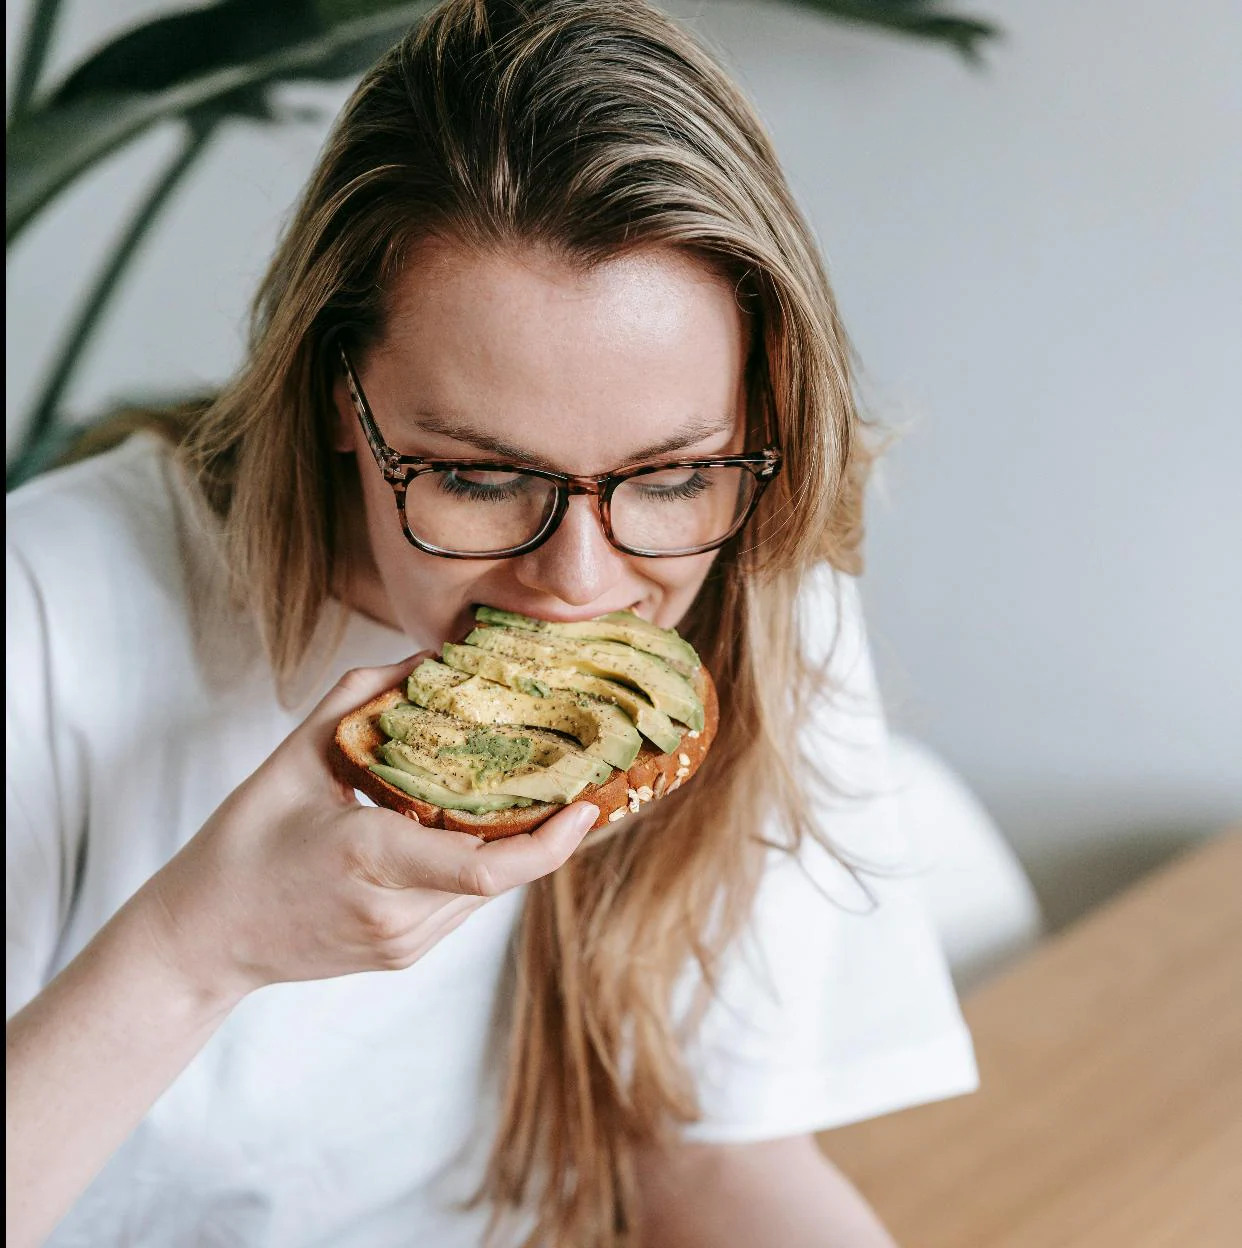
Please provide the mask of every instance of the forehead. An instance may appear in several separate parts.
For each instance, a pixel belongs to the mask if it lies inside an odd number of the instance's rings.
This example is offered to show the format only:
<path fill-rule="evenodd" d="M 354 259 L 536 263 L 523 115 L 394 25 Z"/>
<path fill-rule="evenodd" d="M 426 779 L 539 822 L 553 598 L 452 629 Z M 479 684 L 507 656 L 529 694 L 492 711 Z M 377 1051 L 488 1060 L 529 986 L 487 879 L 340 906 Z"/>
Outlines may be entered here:
<path fill-rule="evenodd" d="M 368 361 L 368 391 L 373 376 L 382 388 L 395 430 L 416 434 L 419 414 L 460 421 L 580 472 L 624 460 L 627 449 L 657 443 L 684 427 L 740 423 L 748 333 L 731 285 L 696 260 L 670 249 L 650 249 L 613 257 L 586 270 L 539 248 L 482 252 L 436 241 L 415 248 L 391 290 L 385 334 Z"/>

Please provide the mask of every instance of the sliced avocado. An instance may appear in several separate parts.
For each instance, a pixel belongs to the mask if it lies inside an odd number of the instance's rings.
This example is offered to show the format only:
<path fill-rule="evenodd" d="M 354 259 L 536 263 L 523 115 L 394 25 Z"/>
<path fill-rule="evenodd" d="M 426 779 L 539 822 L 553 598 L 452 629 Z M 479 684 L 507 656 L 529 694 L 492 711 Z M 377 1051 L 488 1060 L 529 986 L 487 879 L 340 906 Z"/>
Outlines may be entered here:
<path fill-rule="evenodd" d="M 641 748 L 641 738 L 631 719 L 615 704 L 575 692 L 549 690 L 545 696 L 523 692 L 480 676 L 465 676 L 460 671 L 432 660 L 426 660 L 410 675 L 406 692 L 412 702 L 475 724 L 540 727 L 577 739 L 586 754 L 627 771 Z"/>
<path fill-rule="evenodd" d="M 596 773 L 586 772 L 578 765 L 582 756 L 567 755 L 543 767 L 524 767 L 511 773 L 482 779 L 473 784 L 460 785 L 461 772 L 442 769 L 444 760 L 425 754 L 417 746 L 391 740 L 380 749 L 386 763 L 418 779 L 432 784 L 459 797 L 496 798 L 520 798 L 558 804 L 569 803 L 590 784 L 598 782 Z"/>
<path fill-rule="evenodd" d="M 444 809 L 462 810 L 477 814 L 485 814 L 516 807 L 525 807 L 531 804 L 530 799 L 510 796 L 490 796 L 472 793 L 458 794 L 430 780 L 388 765 L 374 764 L 369 769 L 388 783 L 414 797 Z"/>
<path fill-rule="evenodd" d="M 448 715 L 426 709 L 408 701 L 397 703 L 379 716 L 379 726 L 388 737 L 419 746 L 433 755 L 442 750 L 458 754 L 466 742 L 470 726 Z M 524 737 L 529 743 L 529 761 L 539 764 L 560 756 L 568 744 L 548 733 L 523 734 L 508 727 L 497 727 L 495 734 L 515 738 Z"/>
<path fill-rule="evenodd" d="M 442 657 L 445 664 L 467 674 L 480 676 L 526 693 L 546 696 L 550 690 L 561 689 L 575 691 L 615 703 L 633 720 L 640 732 L 665 754 L 678 749 L 682 735 L 665 713 L 657 709 L 641 693 L 626 685 L 569 668 L 553 667 L 533 667 L 528 663 L 469 645 L 449 644 L 443 647 Z"/>
<path fill-rule="evenodd" d="M 433 659 L 426 659 L 413 671 L 408 679 L 407 684 L 417 676 L 422 684 L 448 689 L 460 684 L 469 677 L 463 677 L 462 673 L 449 668 Z"/>
<path fill-rule="evenodd" d="M 427 709 L 406 700 L 394 705 L 380 715 L 379 726 L 388 737 L 420 745 L 433 753 L 440 751 L 448 754 L 473 752 L 465 747 L 468 736 L 479 732 L 479 727 L 433 709 Z M 485 735 L 526 742 L 524 758 L 539 765 L 559 757 L 566 751 L 577 752 L 571 743 L 553 733 L 536 729 L 526 732 L 509 725 L 486 726 Z M 497 750 L 490 748 L 485 752 L 498 757 Z"/>
<path fill-rule="evenodd" d="M 547 667 L 569 668 L 591 675 L 620 681 L 640 689 L 659 710 L 697 731 L 704 727 L 704 713 L 702 703 L 689 681 L 656 656 L 617 642 L 578 640 L 560 640 L 526 631 L 488 627 L 475 629 L 466 637 L 466 643 L 495 653 Z"/>
<path fill-rule="evenodd" d="M 684 676 L 691 677 L 700 666 L 700 660 L 693 647 L 673 630 L 661 628 L 628 611 L 614 612 L 587 621 L 561 622 L 544 621 L 516 613 L 483 606 L 476 609 L 476 618 L 483 624 L 534 632 L 553 640 L 571 640 L 582 639 L 621 642 L 660 658 Z"/>
<path fill-rule="evenodd" d="M 576 748 L 569 740 L 547 730 L 499 725 L 473 726 L 445 714 L 408 703 L 400 703 L 380 715 L 380 727 L 391 740 L 382 749 L 389 764 L 413 771 L 456 793 L 519 795 L 543 801 L 568 801 L 589 784 L 601 783 L 612 773 L 609 764 Z"/>

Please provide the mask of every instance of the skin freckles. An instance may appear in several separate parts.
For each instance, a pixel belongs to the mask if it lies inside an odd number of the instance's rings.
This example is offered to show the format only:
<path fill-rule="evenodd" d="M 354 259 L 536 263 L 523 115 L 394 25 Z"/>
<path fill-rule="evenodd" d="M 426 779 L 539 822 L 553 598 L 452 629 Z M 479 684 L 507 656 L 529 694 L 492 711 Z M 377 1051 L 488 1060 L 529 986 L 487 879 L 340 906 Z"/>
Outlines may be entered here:
<path fill-rule="evenodd" d="M 414 252 L 393 292 L 384 339 L 354 362 L 377 421 L 388 443 L 404 454 L 452 458 L 496 458 L 481 444 L 501 443 L 532 464 L 574 474 L 601 474 L 651 459 L 736 453 L 744 447 L 747 331 L 730 285 L 680 253 L 661 248 L 620 256 L 585 272 L 542 250 L 479 252 L 436 241 Z M 339 450 L 356 455 L 362 492 L 350 541 L 354 571 L 342 592 L 356 607 L 404 632 L 420 646 L 432 647 L 469 629 L 472 605 L 480 602 L 549 619 L 576 619 L 627 607 L 663 626 L 675 626 L 689 608 L 717 554 L 649 560 L 620 553 L 605 540 L 594 498 L 574 497 L 559 529 L 545 545 L 519 558 L 490 561 L 451 560 L 423 554 L 404 540 L 390 488 L 372 460 L 342 380 L 335 389 Z M 656 451 L 676 439 L 686 445 Z"/>

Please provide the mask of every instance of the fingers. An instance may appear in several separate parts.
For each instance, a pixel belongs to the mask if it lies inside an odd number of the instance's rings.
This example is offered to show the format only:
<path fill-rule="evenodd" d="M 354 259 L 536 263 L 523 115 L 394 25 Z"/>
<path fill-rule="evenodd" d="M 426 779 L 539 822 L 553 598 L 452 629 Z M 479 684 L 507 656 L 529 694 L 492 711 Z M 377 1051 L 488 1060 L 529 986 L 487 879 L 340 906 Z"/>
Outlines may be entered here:
<path fill-rule="evenodd" d="M 386 947 L 380 958 L 381 969 L 400 970 L 411 965 L 462 924 L 474 913 L 488 902 L 484 897 L 459 897 L 444 898 L 430 917 L 417 922 L 399 938 Z M 394 900 L 404 899 L 405 894 L 395 894 Z"/>
<path fill-rule="evenodd" d="M 356 668 L 345 672 L 308 717 L 307 723 L 327 722 L 333 725 L 347 714 L 386 690 L 403 684 L 411 671 L 421 660 L 431 655 L 432 651 L 424 650 L 388 666 Z"/>
<path fill-rule="evenodd" d="M 433 916 L 420 925 L 415 936 L 416 948 L 409 951 L 420 953 L 441 940 L 487 903 L 487 898 L 455 896 L 446 899 Z"/>
<path fill-rule="evenodd" d="M 483 897 L 495 896 L 550 873 L 567 860 L 599 816 L 598 807 L 580 801 L 560 811 L 531 832 L 484 843 L 469 834 L 426 828 L 386 811 L 359 811 L 379 827 L 381 818 L 383 829 L 373 847 L 374 881 L 393 888 L 426 888 L 453 894 Z"/>
<path fill-rule="evenodd" d="M 453 891 L 471 895 L 494 896 L 548 874 L 563 864 L 578 846 L 599 816 L 599 808 L 587 802 L 578 802 L 557 813 L 531 832 L 480 844 L 459 868 Z"/>

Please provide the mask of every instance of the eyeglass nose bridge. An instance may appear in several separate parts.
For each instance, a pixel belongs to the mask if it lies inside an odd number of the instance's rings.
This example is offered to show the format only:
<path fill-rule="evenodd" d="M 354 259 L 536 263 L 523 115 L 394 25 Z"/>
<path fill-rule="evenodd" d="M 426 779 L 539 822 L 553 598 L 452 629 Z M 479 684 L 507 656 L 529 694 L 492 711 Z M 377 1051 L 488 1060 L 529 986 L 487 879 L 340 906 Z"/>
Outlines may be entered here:
<path fill-rule="evenodd" d="M 576 496 L 594 497 L 595 502 L 595 520 L 606 542 L 621 553 L 628 553 L 617 541 L 613 528 L 611 510 L 611 496 L 619 482 L 606 476 L 574 476 L 567 474 L 558 474 L 556 481 L 556 500 L 543 530 L 529 550 L 533 550 L 543 545 L 559 531 L 567 515 L 571 499 Z"/>
<path fill-rule="evenodd" d="M 561 478 L 566 495 L 571 496 L 588 495 L 603 499 L 608 481 L 608 477 L 572 476 L 566 475 Z"/>

